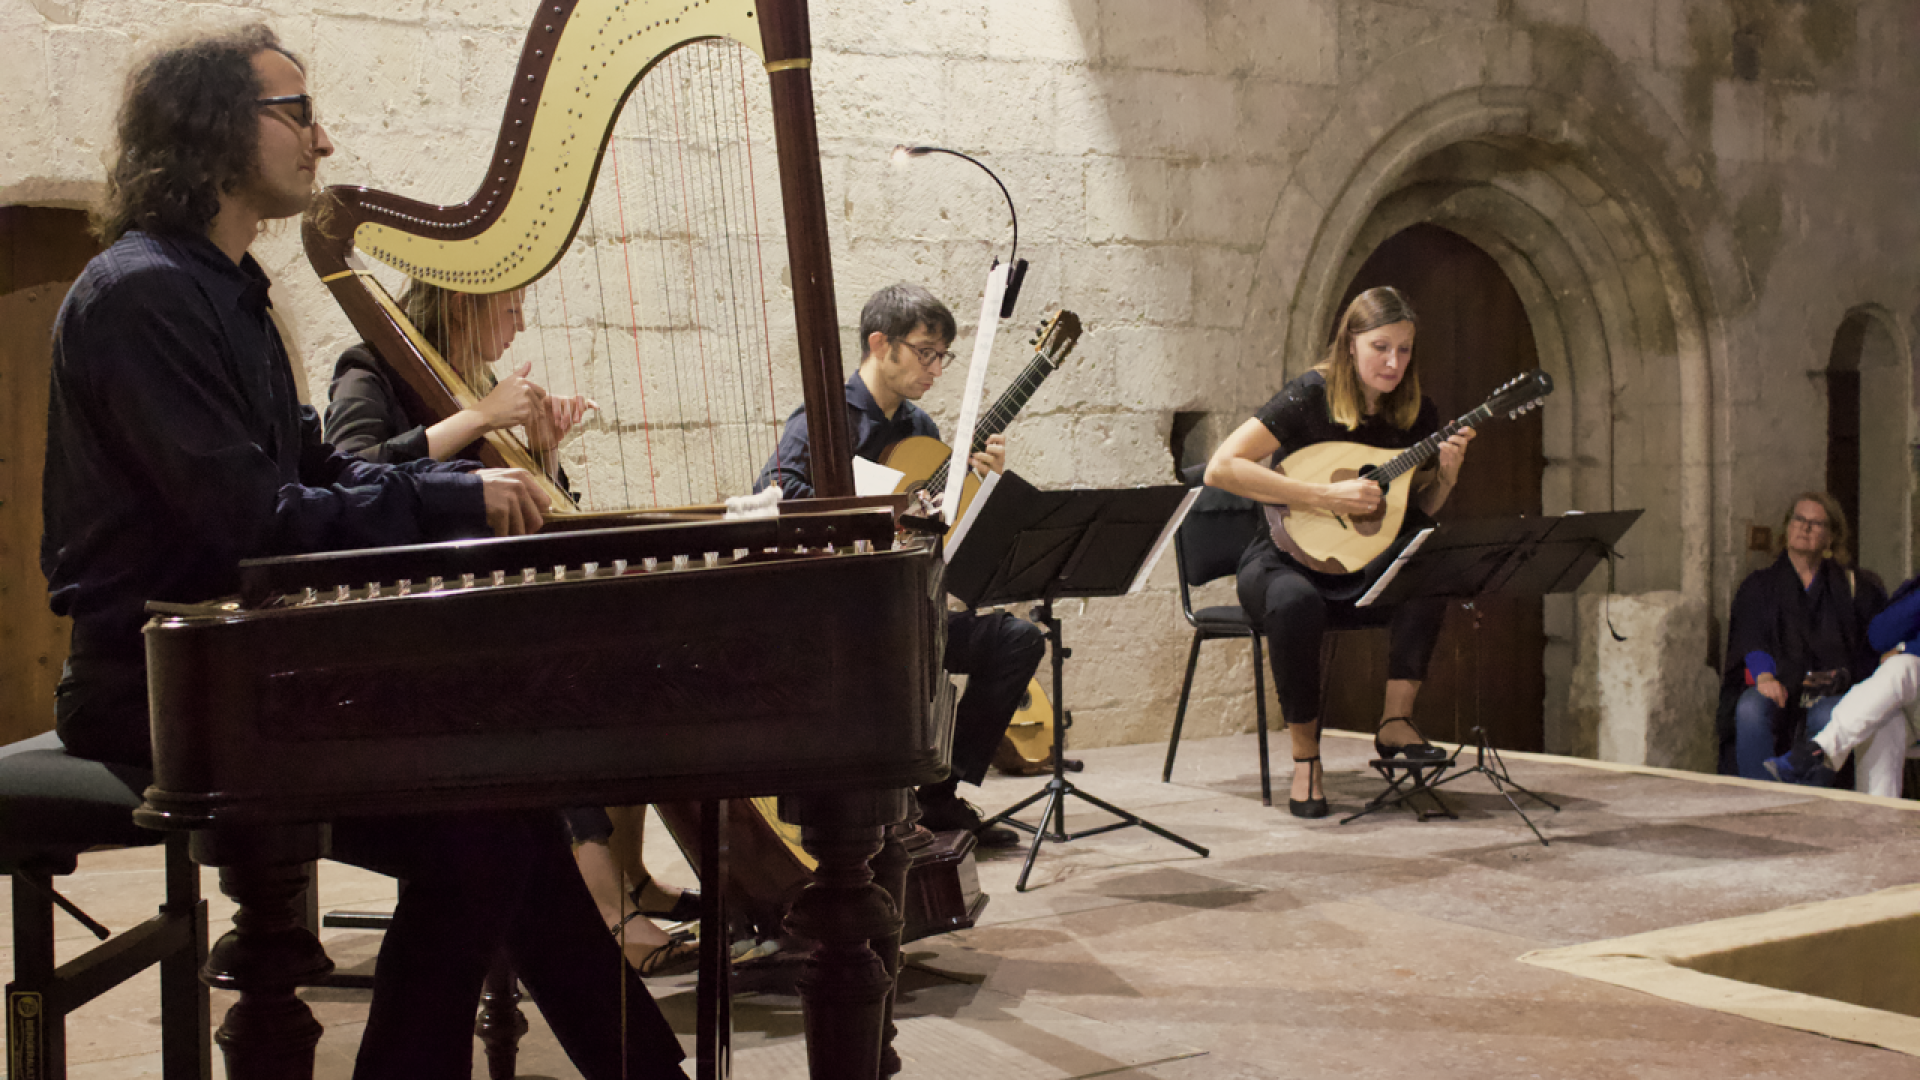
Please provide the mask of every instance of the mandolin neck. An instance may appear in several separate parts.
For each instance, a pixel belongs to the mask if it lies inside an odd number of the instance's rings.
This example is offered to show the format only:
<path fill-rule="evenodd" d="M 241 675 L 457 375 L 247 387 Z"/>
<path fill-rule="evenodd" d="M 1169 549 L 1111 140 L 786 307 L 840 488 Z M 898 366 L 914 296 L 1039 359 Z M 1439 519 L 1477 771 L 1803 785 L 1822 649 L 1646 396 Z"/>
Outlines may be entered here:
<path fill-rule="evenodd" d="M 1435 455 L 1442 444 L 1463 428 L 1475 427 L 1492 418 L 1494 414 L 1487 404 L 1483 404 L 1412 446 L 1375 470 L 1372 475 L 1383 487 L 1401 476 L 1420 468 Z"/>

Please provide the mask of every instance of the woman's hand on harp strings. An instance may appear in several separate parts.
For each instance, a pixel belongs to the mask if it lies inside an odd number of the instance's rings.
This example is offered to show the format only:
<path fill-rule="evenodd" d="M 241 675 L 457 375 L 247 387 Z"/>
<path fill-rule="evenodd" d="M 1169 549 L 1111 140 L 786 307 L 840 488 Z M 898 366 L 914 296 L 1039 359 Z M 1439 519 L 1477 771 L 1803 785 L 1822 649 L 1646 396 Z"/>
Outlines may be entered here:
<path fill-rule="evenodd" d="M 531 362 L 523 362 L 495 385 L 475 407 L 488 432 L 524 426 L 530 431 L 544 419 L 548 412 L 546 391 L 528 377 L 532 367 Z"/>
<path fill-rule="evenodd" d="M 538 417 L 526 427 L 529 447 L 537 451 L 547 451 L 558 447 L 572 430 L 583 421 L 588 411 L 597 411 L 600 405 L 592 399 L 581 395 L 560 396 L 548 395 L 545 400 L 547 408 L 544 416 Z"/>
<path fill-rule="evenodd" d="M 481 478 L 488 526 L 495 535 L 508 536 L 531 534 L 541 528 L 550 501 L 531 473 L 521 469 L 479 469 L 475 474 Z"/>

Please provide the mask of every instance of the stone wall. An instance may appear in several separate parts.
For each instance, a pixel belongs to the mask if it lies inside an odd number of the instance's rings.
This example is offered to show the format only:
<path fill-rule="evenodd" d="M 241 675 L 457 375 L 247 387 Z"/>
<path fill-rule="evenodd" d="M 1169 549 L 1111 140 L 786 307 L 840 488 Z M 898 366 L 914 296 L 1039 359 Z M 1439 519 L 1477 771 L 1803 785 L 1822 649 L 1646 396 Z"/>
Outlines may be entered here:
<path fill-rule="evenodd" d="M 1675 591 L 1702 613 L 1669 643 L 1704 666 L 1752 524 L 1776 525 L 1786 493 L 1822 482 L 1824 368 L 1835 332 L 1850 312 L 1870 312 L 1902 386 L 1910 386 L 1920 270 L 1920 216 L 1910 212 L 1920 161 L 1912 135 L 1920 22 L 1907 0 L 1401 0 L 848 0 L 814 5 L 815 77 L 840 308 L 849 323 L 871 289 L 902 278 L 926 282 L 971 323 L 984 270 L 1007 239 L 998 192 L 962 163 L 928 158 L 904 175 L 886 162 L 896 142 L 928 142 L 978 154 L 1019 200 L 1022 255 L 1033 261 L 1020 321 L 1063 303 L 1088 321 L 1076 362 L 1052 378 L 1013 430 L 1015 468 L 1042 487 L 1160 482 L 1170 477 L 1175 414 L 1202 414 L 1195 440 L 1210 443 L 1305 363 L 1349 274 L 1384 235 L 1421 219 L 1452 227 L 1490 252 L 1517 285 L 1559 391 L 1547 413 L 1547 510 L 1645 507 L 1616 580 L 1624 593 Z M 182 4 L 160 0 L 0 0 L 6 51 L 0 200 L 78 206 L 95 192 L 119 75 L 133 53 L 178 30 L 267 16 L 306 58 L 337 153 L 324 176 L 448 202 L 468 195 L 490 142 L 529 0 L 268 0 Z M 1172 714 L 1187 639 L 1169 564 L 1142 597 L 1069 606 L 1069 688 L 1082 746 L 1161 739 Z M 307 357 L 310 390 L 322 396 L 329 359 L 353 336 L 282 227 L 258 247 Z M 1252 720 L 1245 658 L 1217 645 L 1203 659 L 1190 734 L 1246 729 Z M 1550 616 L 1549 749 L 1595 746 L 1569 716 L 1574 661 L 1593 625 L 1563 605 Z M 950 425 L 961 380 L 948 378 L 925 403 Z M 1897 416 L 1874 429 L 1909 459 Z"/>

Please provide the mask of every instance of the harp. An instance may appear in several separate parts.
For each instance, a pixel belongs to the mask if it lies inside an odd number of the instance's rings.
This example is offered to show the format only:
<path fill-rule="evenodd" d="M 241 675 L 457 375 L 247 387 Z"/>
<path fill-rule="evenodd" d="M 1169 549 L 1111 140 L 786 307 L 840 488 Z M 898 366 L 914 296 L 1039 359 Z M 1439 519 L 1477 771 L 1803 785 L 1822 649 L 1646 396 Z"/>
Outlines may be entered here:
<path fill-rule="evenodd" d="M 805 0 L 540 0 L 512 77 L 503 118 L 481 183 L 464 202 L 445 206 L 365 187 L 331 186 L 303 224 L 309 259 L 363 339 L 398 376 L 410 415 L 432 422 L 474 405 L 480 392 L 407 316 L 373 266 L 463 294 L 535 291 L 536 332 L 547 326 L 555 343 L 539 349 L 552 388 L 588 387 L 604 407 L 567 466 L 574 479 L 584 475 L 590 509 L 578 509 L 521 440 L 498 430 L 485 436 L 480 455 L 489 465 L 524 468 L 542 481 L 556 510 L 548 530 L 631 523 L 631 511 L 693 520 L 715 516 L 720 495 L 743 492 L 775 443 L 783 418 L 782 355 L 794 355 L 809 428 L 816 498 L 805 509 L 838 509 L 855 492 L 810 72 L 810 42 Z M 735 850 L 757 852 L 750 885 L 735 873 L 735 907 L 768 934 L 811 875 L 812 862 L 763 796 L 749 813 L 734 812 Z M 774 370 L 750 387 L 744 371 L 716 375 L 740 400 L 769 399 L 747 416 L 694 415 L 661 422 L 658 390 L 673 379 L 714 376 L 675 364 L 676 354 L 755 354 Z M 754 311 L 783 276 L 792 283 L 791 321 L 737 334 L 738 310 Z M 909 935 L 970 926 L 985 900 L 962 884 L 962 911 L 929 914 Z M 711 475 L 711 486 L 637 483 L 627 466 L 638 458 L 647 477 L 664 472 Z M 693 815 L 663 806 L 680 846 L 697 862 Z M 764 224 L 784 232 L 785 273 L 758 233 Z M 747 204 L 777 187 L 781 212 L 770 222 Z M 596 477 L 620 470 L 616 497 L 596 499 Z M 736 102 L 745 133 L 718 129 Z M 556 359 L 586 356 L 584 378 Z M 646 151 L 670 142 L 673 152 L 664 164 Z M 774 153 L 759 139 L 770 129 Z"/>
<path fill-rule="evenodd" d="M 724 353 L 764 352 L 771 370 L 779 352 L 797 353 L 801 395 L 808 415 L 815 487 L 822 497 L 852 496 L 850 435 L 841 397 L 842 370 L 810 75 L 810 37 L 804 0 L 540 0 L 509 87 L 502 124 L 480 185 L 463 203 L 442 206 L 362 187 L 330 187 L 304 222 L 303 239 L 311 262 L 361 336 L 395 370 L 414 415 L 441 419 L 476 403 L 477 389 L 402 313 L 392 294 L 356 252 L 411 278 L 470 295 L 536 289 L 540 320 L 560 324 L 555 351 L 567 351 L 569 368 L 588 367 L 587 388 L 607 387 L 615 415 L 595 418 L 596 437 L 578 451 L 592 504 L 605 508 L 712 503 L 729 490 L 744 491 L 741 460 L 756 466 L 774 444 L 781 416 L 770 403 L 724 416 L 658 422 L 650 415 L 647 388 L 663 379 L 641 355 L 642 345 L 675 328 L 705 351 L 704 338 L 764 300 L 728 301 L 700 275 L 700 261 L 722 262 L 766 296 L 783 276 L 758 229 L 783 224 L 792 331 L 771 318 L 759 342 L 719 344 Z M 703 84 L 716 100 L 737 93 L 742 116 L 772 130 L 781 215 L 755 220 L 753 251 L 698 236 L 698 219 L 713 220 L 758 194 L 768 155 L 752 138 L 685 130 L 706 124 L 725 104 L 698 113 L 688 101 Z M 480 454 L 491 465 L 525 468 L 541 478 L 563 516 L 576 507 L 516 437 L 498 430 L 487 435 Z M 595 191 L 650 185 L 663 221 L 640 226 L 594 209 Z M 646 485 L 622 470 L 623 497 L 593 499 L 595 461 L 610 470 L 636 441 L 644 446 Z M 713 461 L 714 485 L 661 491 L 660 473 L 697 469 Z M 720 391 L 770 402 L 779 396 L 777 370 L 751 389 L 738 377 Z M 690 176 L 683 150 L 689 145 L 737 162 Z M 642 239 L 683 249 L 643 270 L 633 265 Z M 634 162 L 637 155 L 670 139 L 680 144 L 670 166 Z M 730 482 L 720 477 L 723 442 L 736 446 Z M 589 298 L 610 301 L 599 315 L 580 315 Z M 634 295 L 649 285 L 669 290 L 656 302 Z M 633 371 L 619 354 L 630 342 Z M 754 91 L 764 77 L 765 102 Z"/>

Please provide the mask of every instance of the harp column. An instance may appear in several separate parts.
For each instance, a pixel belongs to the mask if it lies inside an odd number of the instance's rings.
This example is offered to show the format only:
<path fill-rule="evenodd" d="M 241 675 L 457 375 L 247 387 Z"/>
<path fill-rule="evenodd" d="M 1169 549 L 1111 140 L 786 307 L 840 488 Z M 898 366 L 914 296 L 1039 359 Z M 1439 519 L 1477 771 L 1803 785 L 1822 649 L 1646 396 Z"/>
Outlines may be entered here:
<path fill-rule="evenodd" d="M 804 399 L 810 432 L 811 470 L 816 494 L 824 498 L 855 495 L 851 458 L 851 435 L 844 401 L 841 351 L 810 73 L 810 33 L 804 0 L 761 0 L 758 6 L 766 68 L 768 72 L 788 235 L 789 261 L 793 282 Z"/>

